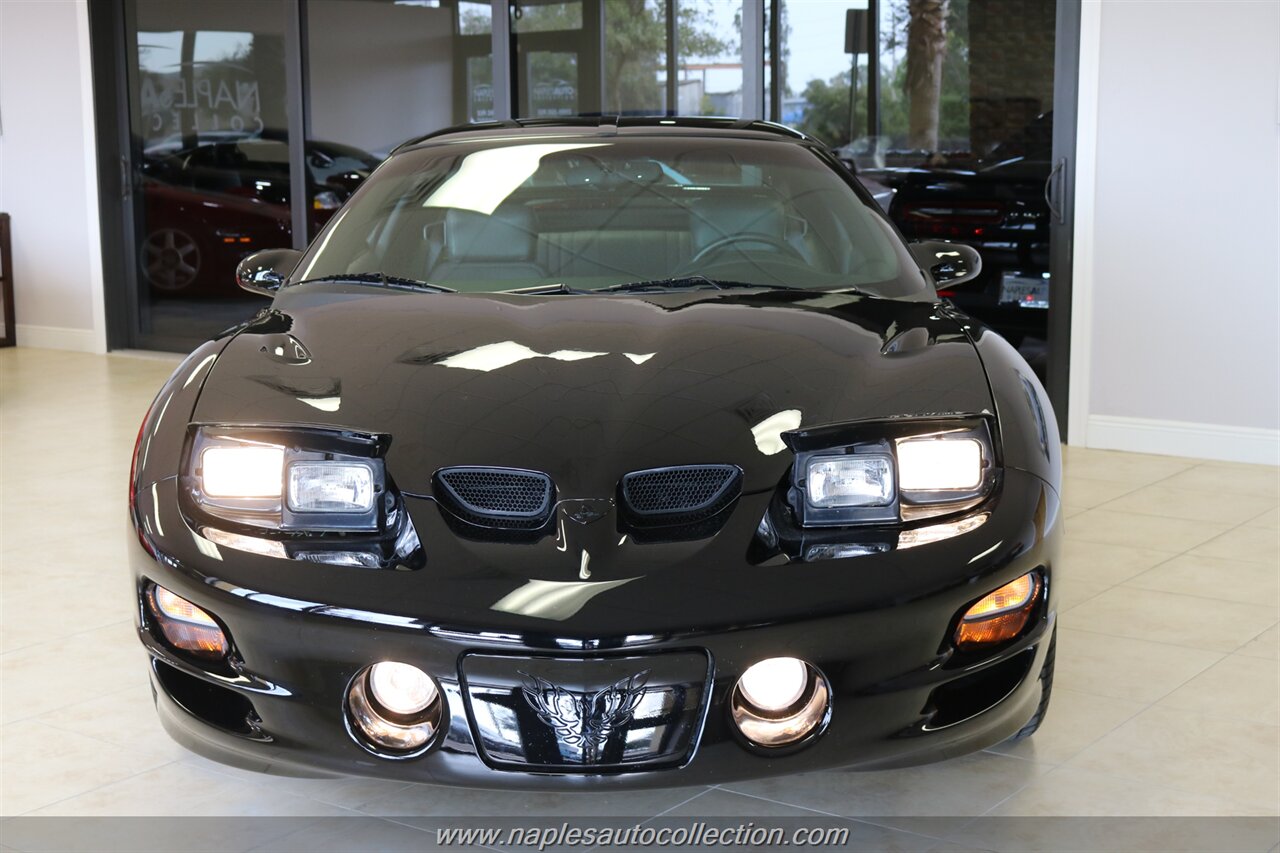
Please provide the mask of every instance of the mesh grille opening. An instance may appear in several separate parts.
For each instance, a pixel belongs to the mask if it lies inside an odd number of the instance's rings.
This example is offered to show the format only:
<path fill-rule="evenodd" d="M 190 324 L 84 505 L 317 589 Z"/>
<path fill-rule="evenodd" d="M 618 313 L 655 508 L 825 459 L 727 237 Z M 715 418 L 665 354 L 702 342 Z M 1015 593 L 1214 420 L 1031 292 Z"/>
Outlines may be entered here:
<path fill-rule="evenodd" d="M 541 472 L 499 468 L 459 467 L 439 470 L 436 474 L 436 495 L 442 504 L 464 521 L 481 526 L 529 530 L 541 528 L 550 518 L 554 488 L 550 477 Z"/>
<path fill-rule="evenodd" d="M 639 517 L 649 517 L 673 515 L 696 515 L 710 510 L 714 512 L 722 508 L 727 494 L 729 500 L 736 497 L 740 486 L 741 472 L 737 467 L 726 465 L 702 465 L 655 469 L 629 473 L 622 478 L 622 489 L 625 505 L 630 512 Z"/>

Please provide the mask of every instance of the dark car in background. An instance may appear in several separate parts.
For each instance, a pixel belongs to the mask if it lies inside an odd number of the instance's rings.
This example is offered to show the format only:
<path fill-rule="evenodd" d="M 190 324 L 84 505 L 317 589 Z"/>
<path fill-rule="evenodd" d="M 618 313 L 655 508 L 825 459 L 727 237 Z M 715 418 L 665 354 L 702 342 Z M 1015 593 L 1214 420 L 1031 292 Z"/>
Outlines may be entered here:
<path fill-rule="evenodd" d="M 939 760 L 1033 733 L 1044 718 L 1052 687 L 1061 527 L 1061 448 L 1047 395 L 1022 357 L 996 333 L 937 298 L 934 276 L 976 274 L 979 256 L 958 242 L 905 243 L 867 191 L 814 139 L 761 121 L 620 117 L 606 120 L 510 121 L 443 131 L 400 146 L 302 253 L 282 248 L 254 254 L 239 266 L 240 286 L 271 299 L 255 317 L 195 349 L 160 392 L 139 431 L 128 494 L 136 623 L 162 724 L 183 745 L 217 760 L 274 773 L 348 773 L 470 786 L 577 789 L 703 784 L 835 767 L 879 768 Z"/>
<path fill-rule="evenodd" d="M 234 283 L 234 269 L 241 258 L 254 251 L 291 245 L 289 151 L 285 140 L 260 137 L 207 140 L 187 148 L 175 148 L 175 143 L 155 145 L 144 155 L 142 191 L 149 228 L 139 248 L 138 263 L 144 279 L 155 293 L 225 297 L 241 296 Z M 373 155 L 348 145 L 310 140 L 305 147 L 308 184 L 308 221 L 311 234 L 319 230 L 380 161 Z"/>
<path fill-rule="evenodd" d="M 1051 174 L 1052 113 L 1044 114 L 982 156 L 933 156 L 921 165 L 902 166 L 866 171 L 866 177 L 886 184 L 894 190 L 887 207 L 891 218 L 909 240 L 957 240 L 979 249 L 984 266 L 980 275 L 964 285 L 943 287 L 939 295 L 950 300 L 962 310 L 986 322 L 1017 346 L 1030 339 L 1045 341 L 1051 292 L 1049 256 L 1051 215 L 1046 186 Z"/>

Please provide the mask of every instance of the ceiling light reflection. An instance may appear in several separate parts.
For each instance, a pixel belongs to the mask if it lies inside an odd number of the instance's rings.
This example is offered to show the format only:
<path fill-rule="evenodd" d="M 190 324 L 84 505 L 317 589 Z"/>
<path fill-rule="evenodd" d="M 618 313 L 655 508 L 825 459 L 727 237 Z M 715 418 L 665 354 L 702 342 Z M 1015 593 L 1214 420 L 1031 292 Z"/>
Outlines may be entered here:
<path fill-rule="evenodd" d="M 797 409 L 787 409 L 779 412 L 761 421 L 750 429 L 752 433 L 758 450 L 765 455 L 774 455 L 786 449 L 786 445 L 781 436 L 786 432 L 800 428 L 802 413 Z"/>
<path fill-rule="evenodd" d="M 496 611 L 555 621 L 563 621 L 575 615 L 593 598 L 602 593 L 630 582 L 637 578 L 626 578 L 621 580 L 594 582 L 563 582 L 539 580 L 530 580 L 502 598 L 490 608 Z"/>
<path fill-rule="evenodd" d="M 450 208 L 469 210 L 489 215 L 537 170 L 543 156 L 574 150 L 601 147 L 606 143 L 557 143 L 519 145 L 475 151 L 465 156 L 458 169 L 423 202 L 423 207 Z"/>

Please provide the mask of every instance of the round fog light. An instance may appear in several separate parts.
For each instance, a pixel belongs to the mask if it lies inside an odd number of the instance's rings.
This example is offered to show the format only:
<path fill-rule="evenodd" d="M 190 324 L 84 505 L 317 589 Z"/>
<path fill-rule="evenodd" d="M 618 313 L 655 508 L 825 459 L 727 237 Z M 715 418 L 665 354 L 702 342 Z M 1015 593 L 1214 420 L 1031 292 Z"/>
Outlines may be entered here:
<path fill-rule="evenodd" d="M 370 688 L 374 699 L 390 712 L 400 715 L 411 715 L 423 711 L 434 701 L 438 694 L 434 682 L 425 672 L 409 664 L 391 661 L 375 664 L 369 671 Z"/>
<path fill-rule="evenodd" d="M 384 757 L 404 758 L 419 754 L 429 746 L 442 726 L 443 702 L 437 683 L 426 673 L 412 665 L 399 662 L 381 662 L 362 671 L 352 682 L 347 695 L 347 707 L 350 733 L 362 746 Z"/>
<path fill-rule="evenodd" d="M 735 687 L 731 699 L 731 714 L 736 727 L 752 744 L 765 747 L 779 747 L 793 744 L 817 732 L 830 717 L 830 689 L 824 676 L 813 666 L 797 658 L 781 657 L 761 661 L 745 670 Z"/>
<path fill-rule="evenodd" d="M 748 703 L 767 712 L 776 712 L 784 710 L 797 702 L 807 687 L 809 678 L 806 664 L 799 659 L 787 657 L 765 659 L 753 665 L 741 676 L 738 686 Z"/>

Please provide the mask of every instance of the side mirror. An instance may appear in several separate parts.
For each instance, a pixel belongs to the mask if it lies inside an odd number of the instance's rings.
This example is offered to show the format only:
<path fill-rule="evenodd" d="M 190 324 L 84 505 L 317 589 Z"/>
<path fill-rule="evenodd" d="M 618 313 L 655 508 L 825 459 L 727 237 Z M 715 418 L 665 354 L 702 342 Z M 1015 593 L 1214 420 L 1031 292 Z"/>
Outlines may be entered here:
<path fill-rule="evenodd" d="M 855 160 L 851 157 L 837 156 L 837 158 L 841 164 L 845 166 L 848 170 L 856 176 L 858 173 L 858 169 Z"/>
<path fill-rule="evenodd" d="M 918 264 L 930 273 L 938 285 L 958 286 L 975 280 L 982 271 L 981 257 L 977 250 L 965 244 L 936 241 L 924 241 L 910 244 L 910 249 Z"/>
<path fill-rule="evenodd" d="M 269 249 L 256 252 L 242 259 L 237 266 L 235 275 L 238 286 L 249 292 L 270 297 L 276 293 L 296 266 L 302 255 L 300 251 L 292 249 Z"/>

